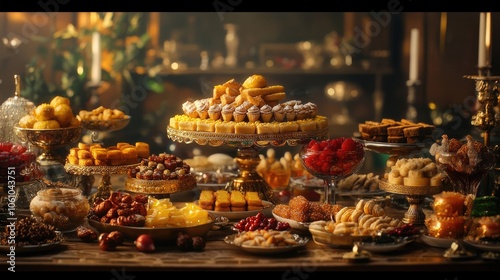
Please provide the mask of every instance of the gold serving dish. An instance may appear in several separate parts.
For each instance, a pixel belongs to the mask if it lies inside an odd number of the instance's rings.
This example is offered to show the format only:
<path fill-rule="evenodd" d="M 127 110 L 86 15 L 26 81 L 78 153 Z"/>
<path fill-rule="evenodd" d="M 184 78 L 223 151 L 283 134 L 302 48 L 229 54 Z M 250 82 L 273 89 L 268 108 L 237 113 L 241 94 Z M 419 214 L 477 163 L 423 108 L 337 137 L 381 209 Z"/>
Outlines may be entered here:
<path fill-rule="evenodd" d="M 182 179 L 170 180 L 147 180 L 127 177 L 125 185 L 125 190 L 130 192 L 146 194 L 169 194 L 184 191 L 190 190 L 196 187 L 196 177 L 192 174 L 185 177 L 184 175 Z"/>
<path fill-rule="evenodd" d="M 80 139 L 83 128 L 82 126 L 78 126 L 74 127 L 53 129 L 32 129 L 28 128 L 14 127 L 15 134 L 23 141 L 29 142 L 42 150 L 42 154 L 37 157 L 39 161 L 51 160 L 64 161 L 61 155 L 57 155 L 54 150 L 75 142 Z"/>
<path fill-rule="evenodd" d="M 95 228 L 100 232 L 104 232 L 119 231 L 123 233 L 127 239 L 134 240 L 141 234 L 149 234 L 157 243 L 164 243 L 175 242 L 179 233 L 185 233 L 191 236 L 206 236 L 215 224 L 216 220 L 215 215 L 208 213 L 211 222 L 199 225 L 182 227 L 137 227 L 113 225 L 89 219 L 88 220 L 89 225 Z"/>
<path fill-rule="evenodd" d="M 82 119 L 81 121 L 81 125 L 85 128 L 89 130 L 96 131 L 106 131 L 106 132 L 119 130 L 123 128 L 129 124 L 131 119 L 132 118 L 128 115 L 127 114 L 124 118 L 105 120 L 87 120 Z"/>

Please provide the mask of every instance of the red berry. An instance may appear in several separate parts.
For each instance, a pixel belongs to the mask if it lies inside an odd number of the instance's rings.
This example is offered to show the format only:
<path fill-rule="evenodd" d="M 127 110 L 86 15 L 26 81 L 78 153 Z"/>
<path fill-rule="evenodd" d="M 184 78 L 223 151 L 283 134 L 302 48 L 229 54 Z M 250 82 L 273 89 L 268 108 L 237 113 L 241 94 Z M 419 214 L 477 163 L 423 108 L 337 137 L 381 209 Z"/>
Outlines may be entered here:
<path fill-rule="evenodd" d="M 349 151 L 355 151 L 357 147 L 356 143 L 352 138 L 348 138 L 344 140 L 341 146 L 342 150 Z"/>

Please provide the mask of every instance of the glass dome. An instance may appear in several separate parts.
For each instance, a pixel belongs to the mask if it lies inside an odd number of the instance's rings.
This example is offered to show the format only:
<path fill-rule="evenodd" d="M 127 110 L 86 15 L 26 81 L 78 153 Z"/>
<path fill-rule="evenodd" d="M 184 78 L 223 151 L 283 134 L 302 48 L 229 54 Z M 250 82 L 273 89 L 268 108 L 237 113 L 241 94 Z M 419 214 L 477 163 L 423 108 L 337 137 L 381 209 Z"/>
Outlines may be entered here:
<path fill-rule="evenodd" d="M 5 142 L 9 141 L 11 142 L 22 143 L 21 139 L 16 136 L 13 130 L 13 127 L 16 126 L 21 118 L 36 108 L 36 105 L 31 101 L 27 99 L 20 96 L 20 79 L 19 75 L 14 75 L 15 87 L 15 92 L 14 96 L 7 99 L 0 107 L 0 142 Z"/>

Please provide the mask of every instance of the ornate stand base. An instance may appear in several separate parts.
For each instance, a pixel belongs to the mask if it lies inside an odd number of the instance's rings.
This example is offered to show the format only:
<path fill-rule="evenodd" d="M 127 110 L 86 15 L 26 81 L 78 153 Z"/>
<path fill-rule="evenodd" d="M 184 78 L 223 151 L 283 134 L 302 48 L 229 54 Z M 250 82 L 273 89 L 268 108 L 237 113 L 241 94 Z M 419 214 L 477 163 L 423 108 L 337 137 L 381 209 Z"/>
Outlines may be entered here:
<path fill-rule="evenodd" d="M 256 168 L 260 161 L 257 149 L 253 146 L 249 147 L 239 148 L 237 153 L 236 160 L 240 168 L 240 172 L 237 178 L 231 181 L 226 185 L 225 189 L 229 191 L 234 190 L 238 190 L 243 192 L 250 191 L 254 191 L 258 192 L 262 199 L 270 202 L 274 204 L 278 204 L 278 200 L 270 187 L 260 175 L 256 172 Z"/>
<path fill-rule="evenodd" d="M 97 191 L 89 197 L 89 201 L 91 206 L 93 205 L 96 200 L 100 198 L 105 199 L 109 198 L 109 197 L 113 191 L 113 189 L 111 186 L 110 179 L 110 175 L 108 174 L 103 174 L 102 177 L 100 185 L 98 187 Z"/>
<path fill-rule="evenodd" d="M 421 206 L 424 201 L 425 197 L 426 196 L 422 196 L 418 195 L 417 196 L 407 195 L 406 198 L 410 205 L 407 211 L 404 215 L 403 222 L 408 224 L 419 225 L 423 225 L 425 222 L 425 217 L 426 217 L 422 210 Z"/>

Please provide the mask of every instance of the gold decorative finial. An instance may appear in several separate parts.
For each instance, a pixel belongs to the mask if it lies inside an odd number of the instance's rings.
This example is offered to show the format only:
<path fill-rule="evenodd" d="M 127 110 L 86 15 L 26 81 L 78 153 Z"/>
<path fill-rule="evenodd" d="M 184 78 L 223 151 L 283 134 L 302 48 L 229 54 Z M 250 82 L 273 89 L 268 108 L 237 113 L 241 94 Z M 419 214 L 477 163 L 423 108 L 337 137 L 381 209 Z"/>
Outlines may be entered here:
<path fill-rule="evenodd" d="M 14 75 L 15 85 L 15 96 L 20 96 L 21 91 L 20 88 L 20 79 L 19 75 L 15 74 L 17 75 Z"/>

